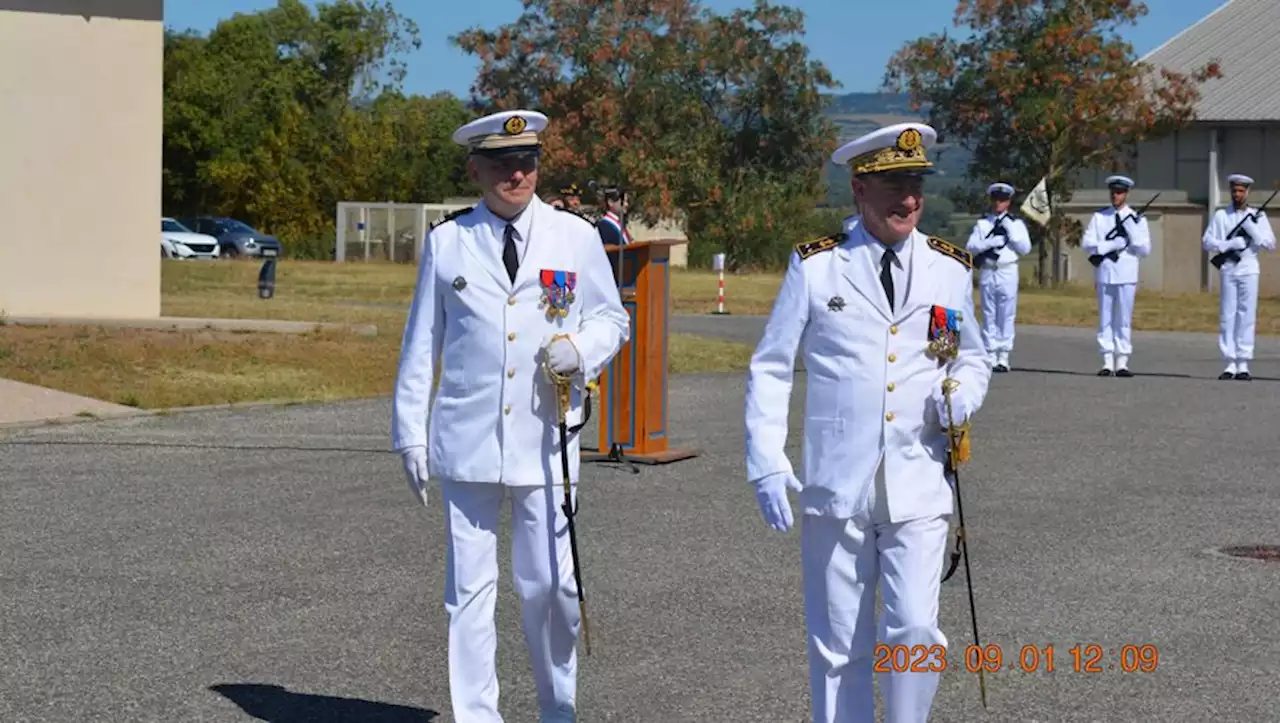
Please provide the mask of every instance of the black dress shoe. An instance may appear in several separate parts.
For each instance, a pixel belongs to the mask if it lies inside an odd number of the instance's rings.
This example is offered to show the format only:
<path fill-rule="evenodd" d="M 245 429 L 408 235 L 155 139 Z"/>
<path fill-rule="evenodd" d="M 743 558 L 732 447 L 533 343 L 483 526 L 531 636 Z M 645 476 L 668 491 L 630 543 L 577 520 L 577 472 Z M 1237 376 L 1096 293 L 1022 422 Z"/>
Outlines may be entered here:
<path fill-rule="evenodd" d="M 1008 372 L 1009 368 L 1001 364 L 1000 364 L 993 367 L 993 372 L 1002 373 Z"/>
<path fill-rule="evenodd" d="M 1243 380 L 1248 381 L 1252 379 L 1251 374 L 1247 372 L 1239 372 L 1234 375 L 1234 380 Z"/>
<path fill-rule="evenodd" d="M 1124 377 L 1126 378 L 1135 376 L 1128 368 L 1123 368 L 1116 371 L 1115 375 L 1118 377 Z"/>
<path fill-rule="evenodd" d="M 1097 376 L 1102 377 L 1107 377 L 1112 376 L 1113 372 L 1109 369 L 1104 368 L 1097 371 Z"/>

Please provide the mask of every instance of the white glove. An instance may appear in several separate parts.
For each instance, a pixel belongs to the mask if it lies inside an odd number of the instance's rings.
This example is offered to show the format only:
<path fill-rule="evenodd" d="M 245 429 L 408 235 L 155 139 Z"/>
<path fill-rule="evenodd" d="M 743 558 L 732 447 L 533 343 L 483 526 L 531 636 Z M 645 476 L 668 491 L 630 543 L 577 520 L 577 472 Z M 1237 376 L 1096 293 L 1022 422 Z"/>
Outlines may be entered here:
<path fill-rule="evenodd" d="M 793 515 L 791 505 L 787 495 L 787 488 L 799 493 L 803 488 L 793 474 L 784 472 L 770 475 L 756 482 L 756 495 L 762 516 L 768 525 L 777 531 L 785 532 L 790 529 L 793 523 Z"/>
<path fill-rule="evenodd" d="M 951 415 L 948 417 L 947 401 L 940 385 L 934 391 L 932 395 L 940 424 L 943 429 L 949 428 L 952 419 L 957 426 L 963 425 L 973 411 L 969 406 L 959 386 L 951 391 Z"/>
<path fill-rule="evenodd" d="M 579 371 L 581 364 L 580 356 L 576 346 L 569 338 L 563 336 L 558 338 L 548 337 L 543 346 L 546 360 L 548 365 L 553 372 L 563 375 L 568 375 Z"/>
<path fill-rule="evenodd" d="M 402 451 L 402 461 L 410 489 L 418 498 L 425 508 L 428 500 L 426 488 L 428 477 L 427 452 L 425 447 L 413 446 Z"/>

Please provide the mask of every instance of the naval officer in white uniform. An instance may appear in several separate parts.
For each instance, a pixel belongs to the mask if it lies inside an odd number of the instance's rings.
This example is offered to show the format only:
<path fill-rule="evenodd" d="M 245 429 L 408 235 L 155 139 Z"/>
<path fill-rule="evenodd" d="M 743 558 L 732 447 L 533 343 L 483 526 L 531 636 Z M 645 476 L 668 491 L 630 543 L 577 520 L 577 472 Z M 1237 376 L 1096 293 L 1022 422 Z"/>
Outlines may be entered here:
<path fill-rule="evenodd" d="M 1248 207 L 1248 195 L 1254 179 L 1242 174 L 1231 174 L 1227 179 L 1230 186 L 1232 204 L 1230 209 L 1222 208 L 1214 213 L 1202 239 L 1202 248 L 1211 255 L 1211 260 L 1220 272 L 1220 320 L 1219 349 L 1227 364 L 1219 379 L 1251 380 L 1249 362 L 1253 359 L 1260 271 L 1258 254 L 1261 250 L 1275 251 L 1276 239 L 1270 223 L 1263 210 Z"/>
<path fill-rule="evenodd" d="M 982 309 L 982 340 L 993 364 L 993 372 L 1008 372 L 1014 342 L 1017 300 L 1019 285 L 1019 258 L 1031 252 L 1031 241 L 1029 231 L 1024 221 L 1011 215 L 1010 208 L 1014 188 L 1007 183 L 997 182 L 989 186 L 988 193 L 992 203 L 991 213 L 976 222 L 967 241 L 966 250 L 972 255 L 979 270 L 979 281 Z"/>
<path fill-rule="evenodd" d="M 394 400 L 392 436 L 416 498 L 426 505 L 429 478 L 439 483 L 447 534 L 445 607 L 449 617 L 448 648 L 452 713 L 459 723 L 499 723 L 494 616 L 498 582 L 497 533 L 504 495 L 511 504 L 513 580 L 522 604 L 522 621 L 543 723 L 574 721 L 580 620 L 563 498 L 556 397 L 541 365 L 575 377 L 569 426 L 582 419 L 584 381 L 595 379 L 629 337 L 629 326 L 600 237 L 589 220 L 542 202 L 536 195 L 540 147 L 538 136 L 548 119 L 535 111 L 506 111 L 475 120 L 458 129 L 452 138 L 470 149 L 467 173 L 483 194 L 483 202 L 434 224 L 424 241 L 416 290 L 406 327 Z M 571 484 L 578 483 L 579 446 L 576 435 L 570 440 Z"/>
<path fill-rule="evenodd" d="M 1112 175 L 1105 180 L 1110 190 L 1111 206 L 1094 213 L 1084 231 L 1081 245 L 1095 267 L 1095 281 L 1099 312 L 1097 342 L 1104 361 L 1098 376 L 1132 377 L 1129 360 L 1133 350 L 1131 338 L 1132 317 L 1139 276 L 1139 262 L 1151 253 L 1150 230 L 1145 216 L 1138 216 L 1127 203 L 1127 197 L 1134 184 L 1133 180 L 1123 175 Z"/>
<path fill-rule="evenodd" d="M 938 626 L 938 595 L 954 495 L 943 467 L 948 441 L 943 381 L 949 377 L 960 383 L 951 396 L 954 423 L 965 425 L 985 399 L 991 371 L 973 308 L 971 256 L 916 229 L 923 206 L 923 175 L 932 171 L 926 151 L 936 140 L 935 130 L 925 124 L 907 123 L 883 128 L 838 148 L 832 161 L 851 166 L 853 193 L 862 215 L 846 220 L 843 232 L 797 245 L 746 378 L 746 470 L 767 525 L 784 532 L 794 524 L 788 490 L 797 491 L 802 514 L 801 555 L 814 723 L 848 723 L 874 720 L 873 657 L 878 640 L 906 654 L 920 644 L 935 668 L 943 663 L 947 639 Z M 918 723 L 927 720 L 937 686 L 939 672 L 890 672 L 881 682 L 887 723 Z M 785 452 L 794 360 L 799 349 L 806 368 L 802 470 L 799 480 Z M 949 360 L 930 354 L 930 338 L 958 338 L 958 355 Z M 876 627 L 876 587 L 880 587 L 885 609 Z"/>

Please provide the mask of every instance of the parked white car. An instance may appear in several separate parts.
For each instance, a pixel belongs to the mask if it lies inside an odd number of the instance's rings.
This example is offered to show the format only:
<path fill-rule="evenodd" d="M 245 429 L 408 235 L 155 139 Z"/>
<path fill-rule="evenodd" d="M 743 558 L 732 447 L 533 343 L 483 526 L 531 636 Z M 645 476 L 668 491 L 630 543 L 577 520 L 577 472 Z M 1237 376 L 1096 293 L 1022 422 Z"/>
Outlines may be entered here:
<path fill-rule="evenodd" d="M 161 238 L 162 258 L 175 259 L 201 258 L 216 259 L 220 256 L 218 240 L 214 237 L 194 232 L 173 218 L 165 217 L 162 220 Z"/>

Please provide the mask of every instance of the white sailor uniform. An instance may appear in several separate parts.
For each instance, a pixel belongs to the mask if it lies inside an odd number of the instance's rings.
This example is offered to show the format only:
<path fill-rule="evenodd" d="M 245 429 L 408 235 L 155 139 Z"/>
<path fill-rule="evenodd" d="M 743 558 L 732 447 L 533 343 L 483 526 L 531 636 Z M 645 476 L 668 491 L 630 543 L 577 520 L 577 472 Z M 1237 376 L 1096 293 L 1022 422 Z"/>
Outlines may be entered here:
<path fill-rule="evenodd" d="M 1096 263 L 1094 272 L 1099 314 L 1097 344 L 1103 359 L 1101 374 L 1117 373 L 1121 376 L 1129 376 L 1128 361 L 1133 352 L 1131 336 L 1133 310 L 1139 278 L 1139 264 L 1151 251 L 1150 230 L 1145 216 L 1139 217 L 1127 203 L 1118 208 L 1108 207 L 1094 213 L 1084 231 L 1081 243 L 1082 248 Z M 1109 182 L 1132 188 L 1132 182 L 1122 177 L 1111 177 L 1123 180 Z"/>
<path fill-rule="evenodd" d="M 1202 247 L 1219 268 L 1220 288 L 1220 311 L 1219 350 L 1228 365 L 1219 378 L 1251 379 L 1249 362 L 1253 359 L 1260 272 L 1258 255 L 1261 250 L 1275 251 L 1276 237 L 1264 211 L 1246 205 L 1244 208 L 1220 208 L 1214 213 L 1202 238 Z M 1227 179 L 1234 184 L 1252 185 L 1252 179 L 1238 174 L 1234 174 Z"/>
<path fill-rule="evenodd" d="M 1007 371 L 1014 343 L 1016 313 L 1019 284 L 1019 258 L 1029 253 L 1031 249 L 1030 234 L 1024 221 L 1005 213 L 998 216 L 990 214 L 976 222 L 967 241 L 966 249 L 974 258 L 974 262 L 979 271 L 979 285 L 982 310 L 982 341 L 996 370 Z"/>

